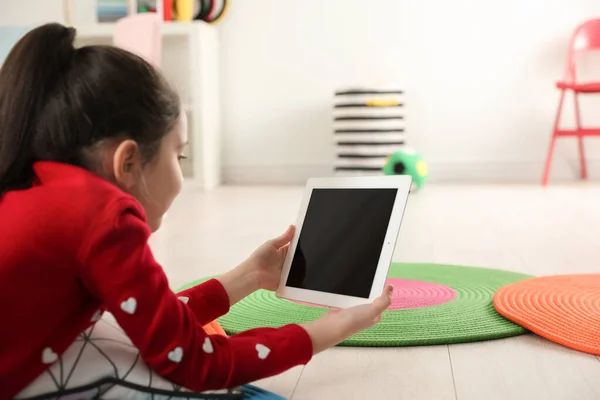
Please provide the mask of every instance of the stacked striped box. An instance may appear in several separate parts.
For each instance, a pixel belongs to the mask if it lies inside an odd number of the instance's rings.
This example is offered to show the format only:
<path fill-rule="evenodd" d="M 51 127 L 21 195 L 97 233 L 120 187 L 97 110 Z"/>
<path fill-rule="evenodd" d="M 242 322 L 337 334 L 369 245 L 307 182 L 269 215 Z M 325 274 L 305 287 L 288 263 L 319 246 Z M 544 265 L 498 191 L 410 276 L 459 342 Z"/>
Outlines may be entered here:
<path fill-rule="evenodd" d="M 336 174 L 353 175 L 378 175 L 382 173 L 382 169 L 388 156 L 405 145 L 405 124 L 403 112 L 403 91 L 396 88 L 351 88 L 336 91 L 334 99 L 334 134 L 336 154 L 335 167 Z"/>

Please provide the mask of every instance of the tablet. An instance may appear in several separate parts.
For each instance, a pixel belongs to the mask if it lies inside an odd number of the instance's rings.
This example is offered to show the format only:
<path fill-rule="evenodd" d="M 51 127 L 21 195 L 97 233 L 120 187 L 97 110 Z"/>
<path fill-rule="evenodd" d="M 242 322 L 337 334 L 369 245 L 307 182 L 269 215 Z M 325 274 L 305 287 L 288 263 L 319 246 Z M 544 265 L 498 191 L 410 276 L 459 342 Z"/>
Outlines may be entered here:
<path fill-rule="evenodd" d="M 407 175 L 392 176 L 316 178 L 308 180 L 298 216 L 295 234 L 284 262 L 281 279 L 276 293 L 278 297 L 332 307 L 344 308 L 371 302 L 382 294 L 410 190 L 412 179 Z"/>

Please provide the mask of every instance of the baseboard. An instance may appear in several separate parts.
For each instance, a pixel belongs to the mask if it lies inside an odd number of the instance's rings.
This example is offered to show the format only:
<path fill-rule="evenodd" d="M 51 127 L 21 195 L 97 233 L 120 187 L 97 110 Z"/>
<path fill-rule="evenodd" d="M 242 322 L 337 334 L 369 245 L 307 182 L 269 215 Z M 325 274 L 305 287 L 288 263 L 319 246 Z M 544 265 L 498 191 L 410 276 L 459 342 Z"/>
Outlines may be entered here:
<path fill-rule="evenodd" d="M 272 166 L 224 166 L 223 171 L 223 184 L 240 185 L 304 185 L 309 177 L 318 177 L 331 176 L 332 172 L 331 167 L 327 165 L 288 165 L 284 166 L 278 165 Z"/>
<path fill-rule="evenodd" d="M 487 163 L 483 162 L 465 163 L 446 163 L 434 164 L 430 166 L 430 182 L 439 183 L 513 183 L 536 184 L 541 181 L 544 164 L 543 160 L 538 162 L 517 162 Z M 552 181 L 564 182 L 577 180 L 579 176 L 579 166 L 576 160 L 568 162 L 556 162 L 552 167 L 550 177 Z M 590 176 L 600 176 L 600 160 L 590 161 L 588 163 L 588 172 Z"/>
<path fill-rule="evenodd" d="M 433 183 L 530 183 L 535 184 L 540 182 L 543 166 L 543 161 L 522 162 L 442 162 L 429 164 L 430 176 L 429 181 Z M 224 184 L 241 185 L 303 185 L 308 178 L 329 176 L 333 174 L 331 165 L 274 165 L 272 166 L 224 166 L 223 171 L 223 180 Z M 551 171 L 551 181 L 559 181 L 563 182 L 576 181 L 579 175 L 577 160 L 556 160 Z M 589 159 L 588 164 L 588 172 L 590 179 L 600 176 L 600 159 Z"/>

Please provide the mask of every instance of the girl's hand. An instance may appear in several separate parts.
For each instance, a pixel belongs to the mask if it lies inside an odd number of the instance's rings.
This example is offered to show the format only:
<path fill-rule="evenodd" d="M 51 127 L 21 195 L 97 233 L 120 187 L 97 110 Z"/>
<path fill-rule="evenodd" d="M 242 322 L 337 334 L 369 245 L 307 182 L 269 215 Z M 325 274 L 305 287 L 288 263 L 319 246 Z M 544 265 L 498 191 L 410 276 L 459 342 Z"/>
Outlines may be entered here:
<path fill-rule="evenodd" d="M 259 288 L 273 291 L 276 290 L 279 284 L 283 264 L 285 260 L 289 246 L 296 228 L 292 225 L 280 236 L 266 242 L 255 250 L 245 262 L 253 271 L 256 275 Z"/>
<path fill-rule="evenodd" d="M 341 342 L 351 336 L 378 323 L 381 319 L 383 312 L 390 306 L 392 297 L 393 287 L 388 285 L 381 296 L 369 304 L 361 305 L 345 309 L 335 309 L 322 316 L 319 320 L 307 323 L 302 325 L 311 338 L 313 346 L 313 354 L 316 354 Z"/>
<path fill-rule="evenodd" d="M 247 259 L 241 264 L 218 278 L 225 289 L 229 297 L 231 306 L 255 291 L 261 288 L 269 290 L 276 290 L 279 283 L 282 268 L 290 242 L 294 235 L 295 227 L 291 225 L 286 232 L 282 235 L 266 242 L 262 245 Z"/>
<path fill-rule="evenodd" d="M 333 309 L 322 318 L 335 318 L 339 316 L 345 320 L 343 322 L 347 324 L 352 332 L 352 335 L 356 333 L 369 328 L 380 322 L 383 313 L 391 304 L 393 289 L 392 285 L 387 285 L 384 290 L 382 295 L 371 303 L 352 307 L 345 309 Z"/>

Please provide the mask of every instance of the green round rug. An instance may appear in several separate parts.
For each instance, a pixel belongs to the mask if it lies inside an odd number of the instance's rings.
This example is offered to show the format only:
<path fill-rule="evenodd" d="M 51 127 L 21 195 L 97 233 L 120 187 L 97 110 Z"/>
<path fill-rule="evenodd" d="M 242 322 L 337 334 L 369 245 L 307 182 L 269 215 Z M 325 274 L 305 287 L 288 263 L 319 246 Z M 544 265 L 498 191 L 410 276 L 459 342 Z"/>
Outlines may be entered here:
<path fill-rule="evenodd" d="M 508 284 L 529 278 L 529 275 L 500 270 L 449 265 L 393 263 L 387 279 L 395 285 L 393 305 L 384 313 L 381 323 L 349 338 L 339 345 L 382 347 L 451 344 L 503 338 L 527 333 L 525 329 L 509 321 L 496 312 L 491 301 L 496 290 Z M 232 307 L 229 313 L 218 320 L 228 334 L 233 334 L 257 327 L 276 327 L 293 323 L 302 323 L 317 319 L 328 310 L 275 297 L 274 292 L 261 290 L 252 294 Z M 183 286 L 182 291 L 210 278 L 204 278 Z"/>

